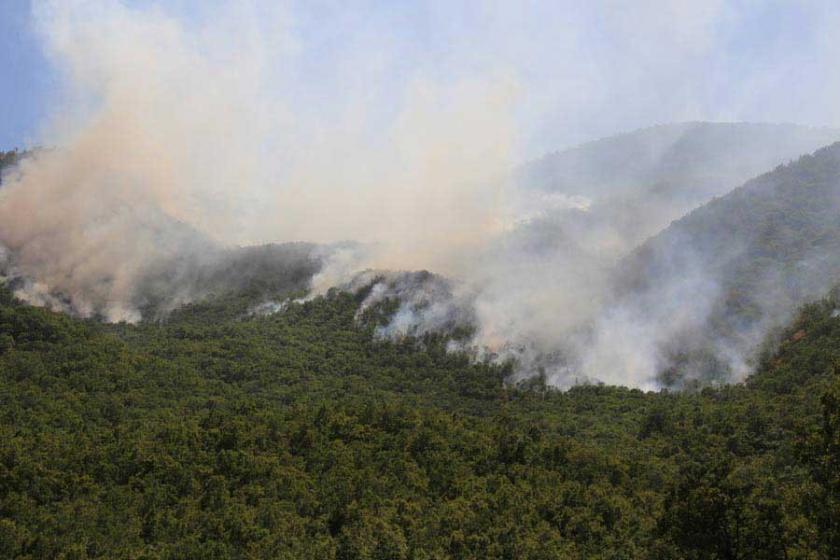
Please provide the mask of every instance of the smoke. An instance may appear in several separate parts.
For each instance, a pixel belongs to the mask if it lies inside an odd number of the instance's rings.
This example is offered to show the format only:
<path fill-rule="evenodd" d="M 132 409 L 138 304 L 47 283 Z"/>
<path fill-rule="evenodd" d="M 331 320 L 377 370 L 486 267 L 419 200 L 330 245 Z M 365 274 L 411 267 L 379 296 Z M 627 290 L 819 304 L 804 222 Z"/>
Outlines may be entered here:
<path fill-rule="evenodd" d="M 398 304 L 376 335 L 388 338 L 464 329 L 457 345 L 489 359 L 516 361 L 520 378 L 540 374 L 555 386 L 598 381 L 654 388 L 658 373 L 674 360 L 668 349 L 674 340 L 694 336 L 710 318 L 722 293 L 721 280 L 688 251 L 663 282 L 626 300 L 615 292 L 622 259 L 672 220 L 756 174 L 836 138 L 836 131 L 793 128 L 740 131 L 691 125 L 655 128 L 610 145 L 593 144 L 517 168 L 524 155 L 591 136 L 656 122 L 702 118 L 820 120 L 768 97 L 779 81 L 740 66 L 747 54 L 727 58 L 732 41 L 751 20 L 750 3 L 641 2 L 630 11 L 611 0 L 586 8 L 577 3 L 453 5 L 449 3 L 352 10 L 334 4 L 253 2 L 162 5 L 114 0 L 34 0 L 33 20 L 48 56 L 64 83 L 41 138 L 50 147 L 25 160 L 0 190 L 0 232 L 5 274 L 13 279 L 18 296 L 34 304 L 113 321 L 135 321 L 160 313 L 243 281 L 228 274 L 245 268 L 237 246 L 304 240 L 321 246 L 243 254 L 262 263 L 243 276 L 286 275 L 281 285 L 298 289 L 308 282 L 313 297 L 332 287 L 370 288 L 359 317 L 394 300 Z M 731 75 L 741 75 L 764 95 L 764 113 L 754 113 Z M 720 345 L 719 354 L 737 373 L 746 370 L 741 352 Z M 835 51 L 820 30 L 812 47 L 827 62 Z M 253 313 L 283 312 L 285 303 L 267 302 Z M 782 52 L 783 37 L 768 42 L 768 51 Z M 388 272 L 430 270 L 431 275 Z"/>
<path fill-rule="evenodd" d="M 436 83 L 419 74 L 409 77 L 399 93 L 401 99 L 384 123 L 369 124 L 367 116 L 376 100 L 349 97 L 333 115 L 297 113 L 294 95 L 283 95 L 284 75 L 271 68 L 271 56 L 290 56 L 281 41 L 266 39 L 255 9 L 228 9 L 222 29 L 209 24 L 194 30 L 159 9 L 129 8 L 118 1 L 36 2 L 35 15 L 50 54 L 68 81 L 65 104 L 47 129 L 48 143 L 57 147 L 23 163 L 19 174 L 4 186 L 0 203 L 0 240 L 13 253 L 15 271 L 37 281 L 38 290 L 20 289 L 20 296 L 35 302 L 41 292 L 62 294 L 70 309 L 82 315 L 100 314 L 109 320 L 138 320 L 140 310 L 132 308 L 145 270 L 159 261 L 212 253 L 214 247 L 278 240 L 304 240 L 324 243 L 351 240 L 367 245 L 362 265 L 427 267 L 445 271 L 494 229 L 499 195 L 493 181 L 511 167 L 512 125 L 509 106 L 515 94 L 515 84 L 508 76 L 492 80 L 466 77 L 450 83 Z M 282 14 L 277 14 L 271 34 L 289 33 Z"/>

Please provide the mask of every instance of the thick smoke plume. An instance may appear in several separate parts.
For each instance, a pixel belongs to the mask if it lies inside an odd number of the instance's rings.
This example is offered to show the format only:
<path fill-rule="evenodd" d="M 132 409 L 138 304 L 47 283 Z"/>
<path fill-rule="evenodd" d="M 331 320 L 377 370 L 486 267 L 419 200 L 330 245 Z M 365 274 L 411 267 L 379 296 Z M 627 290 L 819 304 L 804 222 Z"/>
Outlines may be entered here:
<path fill-rule="evenodd" d="M 132 307 L 144 269 L 161 260 L 206 253 L 215 244 L 231 245 L 280 240 L 304 240 L 323 243 L 350 240 L 367 244 L 368 262 L 387 267 L 429 267 L 446 271 L 459 252 L 469 250 L 496 227 L 497 187 L 487 187 L 512 164 L 510 109 L 515 85 L 507 79 L 490 82 L 468 79 L 442 85 L 415 76 L 402 88 L 401 101 L 384 124 L 368 125 L 364 99 L 347 99 L 340 114 L 323 117 L 295 113 L 294 101 L 283 95 L 283 77 L 268 70 L 270 55 L 249 9 L 225 14 L 244 27 L 244 36 L 213 27 L 191 30 L 159 11 L 131 9 L 118 2 L 37 2 L 36 16 L 51 55 L 66 75 L 71 104 L 49 125 L 48 142 L 56 146 L 25 162 L 16 175 L 6 182 L 0 203 L 0 240 L 13 253 L 15 270 L 38 281 L 21 295 L 37 303 L 43 293 L 60 293 L 80 315 L 102 314 L 110 320 L 137 320 L 140 312 Z M 272 33 L 286 34 L 281 17 Z"/>
<path fill-rule="evenodd" d="M 237 281 L 224 271 L 243 268 L 236 246 L 301 240 L 319 245 L 259 249 L 260 262 L 287 263 L 289 287 L 308 283 L 314 296 L 333 286 L 373 285 L 360 313 L 392 300 L 399 302 L 390 323 L 378 330 L 379 337 L 395 337 L 464 328 L 472 335 L 452 345 L 483 357 L 517 360 L 519 376 L 543 375 L 555 386 L 597 381 L 655 387 L 671 341 L 694 333 L 711 315 L 723 289 L 702 258 L 684 252 L 679 273 L 629 300 L 620 300 L 616 273 L 635 248 L 674 219 L 757 174 L 837 138 L 833 129 L 656 127 L 608 146 L 593 144 L 517 169 L 524 148 L 541 143 L 528 136 L 545 127 L 533 114 L 543 108 L 566 141 L 600 130 L 599 106 L 616 126 L 641 124 L 618 116 L 614 95 L 626 94 L 629 111 L 645 122 L 738 116 L 744 99 L 728 99 L 726 108 L 707 110 L 682 79 L 686 64 L 716 59 L 714 27 L 744 15 L 715 1 L 698 10 L 693 3 L 667 2 L 667 24 L 655 3 L 641 3 L 631 28 L 610 17 L 604 23 L 619 45 L 614 52 L 590 46 L 582 30 L 596 20 L 588 8 L 537 9 L 532 22 L 511 6 L 476 7 L 464 36 L 431 26 L 449 48 L 426 63 L 389 33 L 391 24 L 355 18 L 337 8 L 338 49 L 317 33 L 302 32 L 329 18 L 292 4 L 244 2 L 225 8 L 213 5 L 191 19 L 164 8 L 110 0 L 35 0 L 32 18 L 65 85 L 42 135 L 45 147 L 5 178 L 0 193 L 0 241 L 4 268 L 21 298 L 36 304 L 113 321 L 139 321 L 154 300 L 165 311 Z M 737 376 L 746 369 L 742 347 L 717 352 Z M 458 11 L 432 1 L 429 10 L 435 23 L 458 17 Z M 548 37 L 526 30 L 541 18 L 559 25 Z M 625 41 L 636 64 L 610 65 Z M 389 271 L 426 269 L 435 275 L 407 275 Z M 548 95 L 563 105 L 547 110 Z M 255 312 L 282 311 L 269 303 Z M 647 37 L 658 37 L 669 45 L 652 44 Z M 705 63 L 691 67 L 700 77 Z M 493 47 L 475 48 L 490 38 Z M 581 127 L 583 117 L 597 125 Z"/>

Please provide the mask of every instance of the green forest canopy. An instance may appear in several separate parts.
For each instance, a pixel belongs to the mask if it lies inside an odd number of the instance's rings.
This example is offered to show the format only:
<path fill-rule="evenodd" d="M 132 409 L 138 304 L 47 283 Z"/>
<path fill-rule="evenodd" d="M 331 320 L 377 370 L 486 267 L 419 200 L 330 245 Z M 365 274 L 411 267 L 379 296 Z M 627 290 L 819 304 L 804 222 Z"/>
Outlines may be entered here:
<path fill-rule="evenodd" d="M 804 308 L 777 351 L 766 353 L 759 371 L 745 384 L 685 393 L 649 393 L 617 387 L 581 386 L 564 393 L 547 389 L 537 380 L 519 388 L 505 385 L 505 368 L 470 363 L 462 356 L 446 352 L 443 339 L 374 341 L 371 329 L 354 321 L 359 296 L 335 292 L 268 317 L 246 316 L 235 296 L 185 307 L 164 323 L 106 325 L 72 318 L 21 304 L 3 291 L 0 306 L 0 558 L 831 558 L 840 555 L 840 376 L 840 321 L 836 296 Z"/>
<path fill-rule="evenodd" d="M 260 558 L 421 559 L 442 558 L 779 559 L 840 558 L 840 300 L 837 293 L 803 308 L 746 384 L 678 393 L 648 393 L 619 387 L 581 386 L 564 393 L 549 390 L 540 379 L 510 387 L 506 367 L 470 363 L 463 355 L 448 353 L 440 336 L 391 342 L 373 340 L 373 325 L 355 321 L 361 295 L 333 292 L 266 318 L 246 314 L 259 288 L 240 291 L 184 307 L 161 323 L 102 325 L 23 305 L 5 288 L 0 289 L 0 558 Z"/>

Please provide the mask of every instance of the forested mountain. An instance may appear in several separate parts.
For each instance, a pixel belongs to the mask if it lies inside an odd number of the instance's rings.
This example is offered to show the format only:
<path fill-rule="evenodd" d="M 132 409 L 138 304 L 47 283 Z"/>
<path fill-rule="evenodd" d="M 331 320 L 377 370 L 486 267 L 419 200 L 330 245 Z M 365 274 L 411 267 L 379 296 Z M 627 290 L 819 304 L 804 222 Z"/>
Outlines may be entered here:
<path fill-rule="evenodd" d="M 683 328 L 661 342 L 673 366 L 664 379 L 687 390 L 676 393 L 582 384 L 562 393 L 546 386 L 543 376 L 513 383 L 511 364 L 494 364 L 452 351 L 446 336 L 436 332 L 390 339 L 375 336 L 399 304 L 386 298 L 375 308 L 363 309 L 376 279 L 352 293 L 335 290 L 306 301 L 291 299 L 268 315 L 252 312 L 262 303 L 298 295 L 321 264 L 321 249 L 306 243 L 184 253 L 150 267 L 136 295 L 147 319 L 134 325 L 81 319 L 24 304 L 12 295 L 19 277 L 0 288 L 0 558 L 196 558 L 426 559 L 435 558 L 768 559 L 840 558 L 840 291 L 794 312 L 795 306 L 840 280 L 838 205 L 840 143 L 758 178 L 676 222 L 622 262 L 614 305 L 639 307 Z M 759 326 L 791 320 L 760 348 L 753 373 L 744 384 L 700 387 L 685 381 L 706 373 L 720 374 L 726 358 L 713 349 L 758 343 Z M 688 322 L 653 312 L 667 297 L 673 308 L 697 312 Z M 202 296 L 195 302 L 178 306 L 180 289 Z M 685 290 L 678 286 L 685 278 L 700 279 Z"/>
<path fill-rule="evenodd" d="M 840 560 L 840 0 L 455 1 L 215 0 L 0 0 L 0 333 L 0 560 Z"/>
<path fill-rule="evenodd" d="M 469 363 L 434 336 L 396 343 L 377 341 L 355 319 L 360 297 L 335 292 L 268 317 L 242 315 L 237 301 L 217 300 L 180 309 L 165 323 L 102 325 L 22 305 L 3 292 L 0 307 L 0 556 L 7 558 L 580 558 L 836 558 L 840 550 L 837 510 L 840 505 L 840 379 L 837 372 L 840 325 L 837 298 L 808 306 L 786 332 L 779 352 L 767 354 L 758 372 L 744 385 L 675 394 L 583 385 L 561 394 L 539 385 L 505 386 L 506 369 Z"/>
<path fill-rule="evenodd" d="M 525 208 L 536 209 L 544 227 L 553 229 L 555 235 L 566 235 L 571 228 L 573 238 L 597 239 L 599 253 L 612 251 L 617 254 L 628 251 L 689 211 L 739 186 L 751 178 L 840 139 L 840 130 L 779 124 L 723 123 L 696 122 L 656 126 L 595 141 L 567 150 L 547 155 L 520 168 L 514 177 L 516 195 Z M 586 204 L 587 212 L 575 211 L 578 204 Z"/>
<path fill-rule="evenodd" d="M 659 126 L 597 141 L 546 157 L 520 169 L 514 199 L 523 199 L 525 208 L 512 209 L 519 226 L 511 238 L 518 249 L 544 254 L 558 251 L 572 253 L 571 260 L 598 261 L 600 266 L 608 266 L 687 211 L 759 173 L 839 138 L 840 130 L 789 125 L 686 123 Z M 141 316 L 161 317 L 184 302 L 267 284 L 263 287 L 305 289 L 308 278 L 318 270 L 329 249 L 303 244 L 265 246 L 261 248 L 225 248 L 190 226 L 171 218 L 158 208 L 120 208 L 125 231 L 109 247 L 115 254 L 100 260 L 113 263 L 120 255 L 130 255 L 131 264 L 127 279 L 115 277 L 113 268 L 99 263 L 97 270 L 87 270 L 91 262 L 83 254 L 80 262 L 68 263 L 75 272 L 48 270 L 50 278 L 33 278 L 17 247 L 7 247 L 6 262 L 0 262 L 0 273 L 15 280 L 14 289 L 40 282 L 50 287 L 46 295 L 30 289 L 30 302 L 116 321 Z M 589 202 L 585 211 L 562 203 L 557 209 L 551 199 L 555 194 L 584 196 Z M 14 166 L 26 152 L 2 152 L 0 170 Z M 42 274 L 44 254 L 33 255 Z M 110 309 L 116 299 L 122 300 L 116 310 Z M 123 285 L 117 298 L 113 286 Z M 538 209 L 537 215 L 529 214 L 531 207 Z M 74 278 L 84 269 L 84 279 Z M 89 276 L 98 280 L 92 288 Z"/>
<path fill-rule="evenodd" d="M 414 318 L 421 332 L 440 324 L 439 317 L 464 318 L 477 308 L 477 344 L 519 361 L 518 376 L 545 375 L 553 385 L 570 386 L 585 380 L 650 387 L 738 382 L 754 369 L 755 352 L 767 334 L 787 322 L 797 306 L 823 296 L 840 275 L 840 144 L 835 144 L 772 171 L 682 217 L 646 241 L 635 238 L 663 218 L 656 204 L 625 207 L 616 199 L 586 208 L 560 209 L 517 225 L 488 250 L 484 267 L 488 272 L 474 282 L 466 301 L 454 301 L 446 314 L 432 306 L 432 313 L 405 305 L 399 319 Z M 612 215 L 614 209 L 624 221 Z"/>
<path fill-rule="evenodd" d="M 672 355 L 675 366 L 691 371 L 688 361 L 705 361 L 704 369 L 719 368 L 723 359 L 720 352 L 744 353 L 759 343 L 768 329 L 785 323 L 795 308 L 804 302 L 821 297 L 840 274 L 840 142 L 751 180 L 723 197 L 714 200 L 675 222 L 641 247 L 623 262 L 617 274 L 621 295 L 615 305 L 654 309 L 663 305 L 673 305 L 667 294 L 682 293 L 681 286 L 692 285 L 691 292 L 678 305 L 694 314 L 662 344 L 663 353 Z"/>

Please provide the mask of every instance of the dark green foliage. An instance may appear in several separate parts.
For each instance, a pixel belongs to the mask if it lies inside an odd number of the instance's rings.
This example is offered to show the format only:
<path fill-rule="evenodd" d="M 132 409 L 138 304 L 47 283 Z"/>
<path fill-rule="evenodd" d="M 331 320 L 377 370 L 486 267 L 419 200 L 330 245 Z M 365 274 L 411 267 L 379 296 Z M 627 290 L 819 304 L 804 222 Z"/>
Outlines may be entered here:
<path fill-rule="evenodd" d="M 833 298 L 805 308 L 774 355 L 768 351 L 761 370 L 747 385 L 675 394 L 586 385 L 558 394 L 537 381 L 519 389 L 505 384 L 505 368 L 469 364 L 463 356 L 447 353 L 443 340 L 380 342 L 354 320 L 359 297 L 335 292 L 268 317 L 243 315 L 244 300 L 224 298 L 182 308 L 165 323 L 105 326 L 19 305 L 3 290 L 0 308 L 0 558 L 611 558 L 832 558 L 838 551 L 840 395 L 836 366 L 840 344 L 840 323 Z"/>
<path fill-rule="evenodd" d="M 826 557 L 835 558 L 840 557 L 840 381 L 835 381 L 834 386 L 822 398 L 823 411 L 822 428 L 815 436 L 808 457 L 812 466 L 812 473 L 817 484 L 815 511 L 817 518 L 817 525 L 820 536 L 821 549 Z"/>
<path fill-rule="evenodd" d="M 7 170 L 15 166 L 25 154 L 25 152 L 20 152 L 16 149 L 9 151 L 0 151 L 0 184 L 2 184 L 3 173 Z"/>

